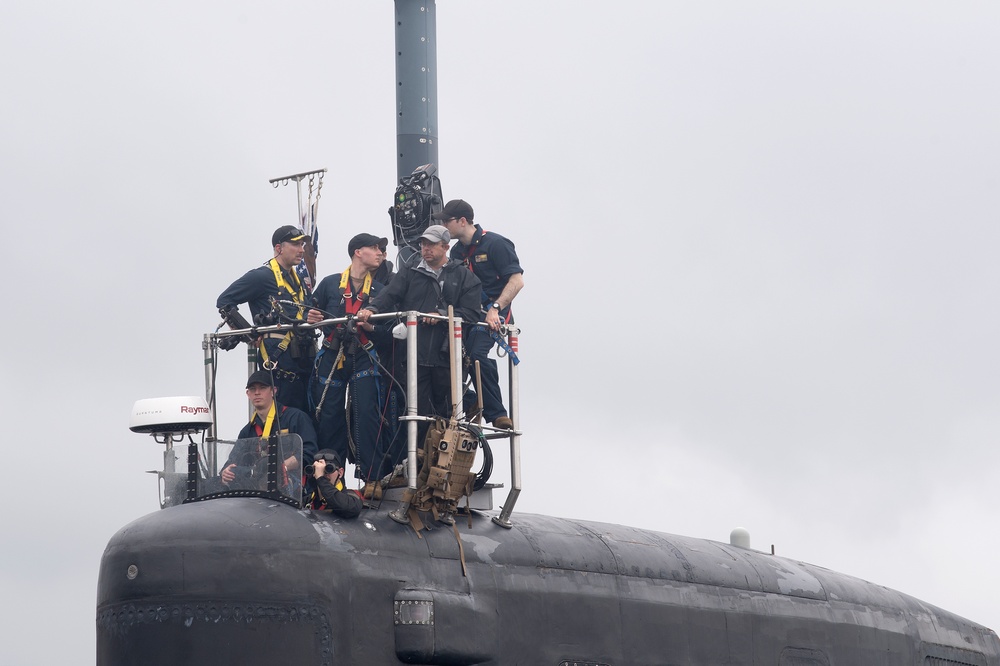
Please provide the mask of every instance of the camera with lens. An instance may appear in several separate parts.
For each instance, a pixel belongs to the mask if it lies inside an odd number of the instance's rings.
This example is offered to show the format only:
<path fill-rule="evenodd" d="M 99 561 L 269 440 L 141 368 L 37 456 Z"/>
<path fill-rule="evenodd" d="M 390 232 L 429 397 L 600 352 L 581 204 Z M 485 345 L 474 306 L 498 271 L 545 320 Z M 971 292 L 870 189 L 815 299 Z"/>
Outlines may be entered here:
<path fill-rule="evenodd" d="M 230 304 L 219 309 L 219 312 L 225 322 L 233 330 L 252 328 L 250 324 L 240 313 L 236 305 Z M 253 338 L 248 334 L 243 335 L 219 338 L 218 343 L 219 348 L 229 351 L 237 347 L 240 342 L 245 342 L 249 345 L 253 343 Z"/>
<path fill-rule="evenodd" d="M 330 474 L 336 471 L 337 467 L 331 463 L 327 462 L 326 461 L 324 469 L 324 474 Z M 308 464 L 305 468 L 306 473 L 309 475 L 313 475 L 315 472 L 315 464 Z"/>

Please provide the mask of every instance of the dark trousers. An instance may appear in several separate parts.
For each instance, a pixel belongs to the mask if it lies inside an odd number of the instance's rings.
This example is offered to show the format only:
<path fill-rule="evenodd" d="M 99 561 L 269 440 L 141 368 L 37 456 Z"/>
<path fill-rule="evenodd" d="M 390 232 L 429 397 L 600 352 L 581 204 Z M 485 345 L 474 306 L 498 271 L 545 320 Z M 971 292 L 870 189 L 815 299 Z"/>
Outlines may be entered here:
<path fill-rule="evenodd" d="M 378 479 L 383 477 L 391 472 L 395 466 L 404 460 L 407 448 L 406 430 L 398 420 L 404 411 L 405 399 L 401 390 L 389 381 L 384 381 L 382 397 L 382 427 L 373 461 L 372 473 L 366 476 L 366 480 Z M 388 380 L 387 376 L 382 378 Z"/>
<path fill-rule="evenodd" d="M 364 350 L 345 356 L 342 368 L 330 372 L 337 355 L 327 352 L 320 357 L 311 385 L 313 410 L 309 412 L 315 416 L 315 406 L 321 405 L 317 421 L 318 449 L 329 448 L 335 450 L 347 461 L 350 440 L 354 442 L 357 457 L 351 457 L 356 465 L 356 476 L 367 479 L 375 478 L 381 469 L 382 439 L 387 436 L 388 420 L 383 421 L 383 411 L 388 412 L 388 401 L 383 390 L 382 379 L 376 372 L 372 359 Z M 347 414 L 346 399 L 350 393 L 350 421 Z"/>
<path fill-rule="evenodd" d="M 268 338 L 264 342 L 269 359 L 273 360 L 277 354 L 277 367 L 271 372 L 277 392 L 276 399 L 283 405 L 297 408 L 309 414 L 308 386 L 313 360 L 312 356 L 298 356 L 298 350 L 289 349 L 279 352 L 280 339 Z M 258 368 L 263 369 L 263 360 L 258 348 L 257 360 Z M 296 344 L 293 339 L 292 345 Z"/>
<path fill-rule="evenodd" d="M 481 326 L 475 326 L 468 332 L 465 342 L 465 350 L 473 363 L 468 372 L 475 378 L 475 362 L 479 360 L 483 399 L 483 417 L 485 421 L 492 422 L 502 416 L 508 416 L 503 404 L 499 382 L 499 376 L 497 362 L 489 354 L 495 343 L 489 334 L 488 330 Z M 465 393 L 463 400 L 466 413 L 470 413 L 475 410 L 477 402 L 476 392 L 472 390 Z"/>

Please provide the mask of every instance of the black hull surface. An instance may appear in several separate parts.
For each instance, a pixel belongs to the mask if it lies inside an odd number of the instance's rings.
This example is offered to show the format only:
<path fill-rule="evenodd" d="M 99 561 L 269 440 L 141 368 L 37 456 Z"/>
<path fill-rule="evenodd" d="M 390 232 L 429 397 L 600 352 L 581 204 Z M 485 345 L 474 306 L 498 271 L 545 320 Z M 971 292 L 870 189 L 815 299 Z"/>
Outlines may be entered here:
<path fill-rule="evenodd" d="M 144 517 L 123 528 L 109 543 L 102 561 L 98 591 L 98 666 L 177 664 L 370 664 L 679 665 L 1000 665 L 1000 644 L 992 631 L 893 590 L 807 564 L 710 541 L 603 524 L 518 514 L 511 530 L 499 528 L 486 513 L 457 519 L 467 577 L 454 530 L 429 521 L 435 528 L 418 534 L 388 519 L 394 501 L 349 522 L 260 499 L 217 499 L 170 508 Z"/>

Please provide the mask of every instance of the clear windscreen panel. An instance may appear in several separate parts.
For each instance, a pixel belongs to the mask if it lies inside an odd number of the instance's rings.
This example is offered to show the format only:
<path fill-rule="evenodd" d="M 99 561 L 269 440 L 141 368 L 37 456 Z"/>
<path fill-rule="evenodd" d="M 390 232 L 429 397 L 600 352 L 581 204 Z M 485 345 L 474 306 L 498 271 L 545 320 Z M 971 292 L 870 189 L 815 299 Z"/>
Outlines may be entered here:
<path fill-rule="evenodd" d="M 268 439 L 257 437 L 234 440 L 220 440 L 205 443 L 198 449 L 194 501 L 219 497 L 238 497 L 255 496 L 279 499 L 300 506 L 302 497 L 302 438 L 297 434 L 281 434 Z"/>

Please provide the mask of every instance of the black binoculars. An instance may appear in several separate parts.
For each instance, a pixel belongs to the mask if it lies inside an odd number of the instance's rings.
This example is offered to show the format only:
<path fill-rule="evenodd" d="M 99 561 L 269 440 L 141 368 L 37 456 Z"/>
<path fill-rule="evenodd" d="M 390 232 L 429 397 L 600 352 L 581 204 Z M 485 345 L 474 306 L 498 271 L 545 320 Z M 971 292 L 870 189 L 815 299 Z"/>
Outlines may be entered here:
<path fill-rule="evenodd" d="M 326 461 L 325 465 L 324 474 L 330 474 L 334 472 L 337 468 L 336 466 Z M 315 473 L 315 464 L 306 465 L 305 470 L 307 474 L 311 475 Z"/>

